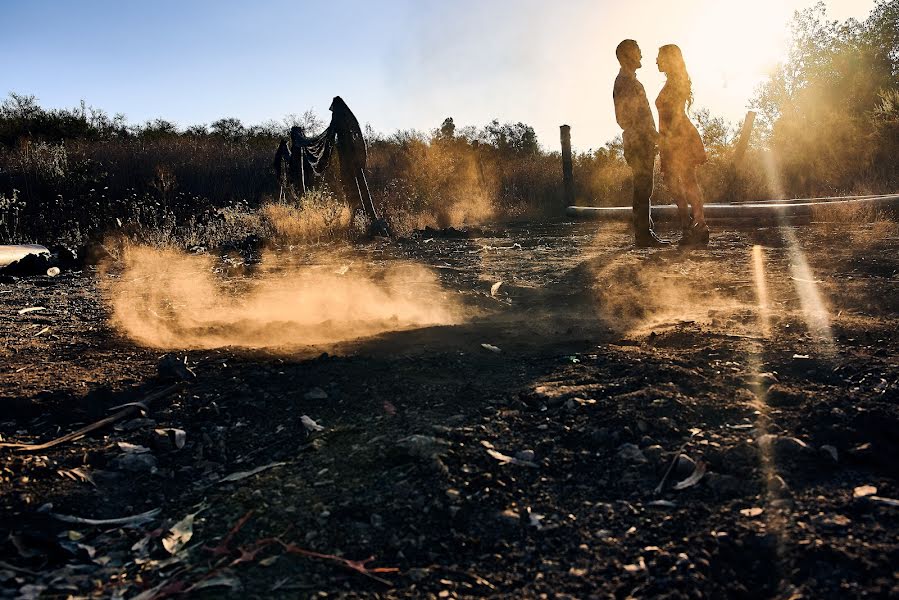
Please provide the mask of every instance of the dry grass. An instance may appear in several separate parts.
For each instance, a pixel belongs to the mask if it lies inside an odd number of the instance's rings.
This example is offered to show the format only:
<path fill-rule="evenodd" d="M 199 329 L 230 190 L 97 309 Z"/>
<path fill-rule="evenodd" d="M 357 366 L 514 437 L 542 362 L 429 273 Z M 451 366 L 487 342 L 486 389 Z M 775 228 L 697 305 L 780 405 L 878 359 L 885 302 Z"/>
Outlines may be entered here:
<path fill-rule="evenodd" d="M 354 216 L 349 207 L 327 192 L 309 192 L 302 197 L 298 203 L 271 201 L 263 202 L 259 212 L 263 227 L 271 231 L 274 240 L 292 244 L 321 242 L 347 238 L 355 228 Z"/>

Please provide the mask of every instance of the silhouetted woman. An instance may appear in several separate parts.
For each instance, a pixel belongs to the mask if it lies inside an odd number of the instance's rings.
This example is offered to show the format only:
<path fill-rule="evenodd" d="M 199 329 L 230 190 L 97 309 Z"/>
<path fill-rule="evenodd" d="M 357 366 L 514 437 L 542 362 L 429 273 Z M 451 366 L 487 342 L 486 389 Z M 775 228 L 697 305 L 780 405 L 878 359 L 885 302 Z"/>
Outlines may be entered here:
<path fill-rule="evenodd" d="M 657 60 L 658 70 L 666 74 L 666 82 L 656 100 L 659 119 L 661 169 L 674 194 L 683 231 L 680 243 L 686 245 L 706 245 L 709 239 L 709 231 L 704 218 L 703 195 L 696 177 L 696 167 L 706 161 L 706 154 L 700 135 L 686 113 L 693 100 L 691 83 L 680 48 L 671 44 L 660 47 Z M 688 201 L 691 209 L 688 213 Z"/>

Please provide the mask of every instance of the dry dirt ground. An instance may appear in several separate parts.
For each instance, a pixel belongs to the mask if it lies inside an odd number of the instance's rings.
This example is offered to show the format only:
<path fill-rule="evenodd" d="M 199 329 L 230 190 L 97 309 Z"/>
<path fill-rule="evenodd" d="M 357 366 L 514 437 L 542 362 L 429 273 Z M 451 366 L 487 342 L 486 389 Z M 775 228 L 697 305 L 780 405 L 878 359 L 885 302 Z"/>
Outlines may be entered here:
<path fill-rule="evenodd" d="M 443 293 L 464 305 L 468 315 L 460 324 L 401 330 L 318 348 L 170 350 L 196 373 L 149 409 L 75 441 L 35 453 L 0 447 L 0 597 L 427 597 L 598 598 L 655 597 L 838 598 L 899 596 L 899 334 L 899 232 L 888 223 L 715 228 L 708 250 L 636 250 L 623 228 L 569 223 L 512 226 L 484 238 L 440 237 L 327 249 L 332 259 L 381 264 L 403 259 L 426 265 L 438 274 Z M 90 271 L 0 284 L 0 434 L 3 442 L 44 442 L 105 417 L 111 409 L 171 384 L 172 361 L 163 350 L 142 347 L 114 328 L 98 288 L 109 274 Z M 126 517 L 155 510 L 142 523 L 94 525 L 61 520 L 59 514 L 94 520 Z"/>

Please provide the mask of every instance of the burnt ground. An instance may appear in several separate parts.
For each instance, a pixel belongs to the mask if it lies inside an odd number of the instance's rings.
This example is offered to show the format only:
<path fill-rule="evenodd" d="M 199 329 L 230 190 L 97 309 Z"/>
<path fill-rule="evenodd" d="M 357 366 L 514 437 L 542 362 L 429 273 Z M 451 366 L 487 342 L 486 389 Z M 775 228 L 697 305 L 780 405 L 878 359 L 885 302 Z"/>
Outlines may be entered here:
<path fill-rule="evenodd" d="M 899 234 L 892 223 L 715 229 L 709 250 L 635 250 L 622 228 L 567 223 L 510 227 L 496 237 L 378 243 L 353 249 L 374 263 L 411 258 L 437 270 L 446 294 L 456 296 L 477 315 L 458 325 L 398 331 L 332 346 L 255 351 L 227 348 L 211 351 L 176 350 L 197 375 L 147 411 L 60 447 L 33 453 L 0 448 L 0 597 L 324 597 L 741 597 L 812 598 L 885 597 L 899 595 L 899 493 Z M 162 350 L 142 348 L 111 328 L 94 271 L 0 285 L 0 434 L 4 442 L 44 442 L 108 415 L 110 409 L 168 385 L 157 371 Z M 66 523 L 53 515 L 103 519 L 122 517 L 160 509 L 149 521 L 131 526 Z M 752 246 L 763 260 L 767 301 L 760 302 Z M 179 450 L 155 429 L 183 429 L 187 442 Z M 694 462 L 707 472 L 695 485 L 672 489 L 694 471 Z M 660 493 L 654 491 L 678 453 L 684 454 Z M 338 561 L 370 558 L 366 575 Z M 280 463 L 231 483 L 224 476 Z M 300 419 L 305 414 L 324 428 L 310 433 Z M 132 454 L 124 443 L 145 446 L 150 452 Z M 174 524 L 197 512 L 191 527 Z M 170 528 L 192 533 L 174 540 Z M 32 305 L 46 310 L 18 314 Z"/>

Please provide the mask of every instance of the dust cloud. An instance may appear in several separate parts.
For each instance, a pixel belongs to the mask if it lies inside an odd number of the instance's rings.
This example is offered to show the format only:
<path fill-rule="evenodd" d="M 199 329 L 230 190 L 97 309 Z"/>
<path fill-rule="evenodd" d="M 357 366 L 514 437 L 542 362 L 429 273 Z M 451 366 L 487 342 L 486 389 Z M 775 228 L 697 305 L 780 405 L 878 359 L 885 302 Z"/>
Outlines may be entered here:
<path fill-rule="evenodd" d="M 729 330 L 742 330 L 748 333 L 755 324 L 755 308 L 752 302 L 753 287 L 750 280 L 742 280 L 739 274 L 719 272 L 709 265 L 690 261 L 672 262 L 623 256 L 609 264 L 596 266 L 593 272 L 593 292 L 598 317 L 613 329 L 627 335 L 640 336 L 685 322 L 726 325 Z"/>
<path fill-rule="evenodd" d="M 252 268 L 235 267 L 236 273 L 222 273 L 221 261 L 213 257 L 140 246 L 125 247 L 115 268 L 104 269 L 101 286 L 112 311 L 112 325 L 139 344 L 162 349 L 209 349 L 229 346 L 273 350 L 332 344 L 399 330 L 462 322 L 462 310 L 458 300 L 444 292 L 435 274 L 419 264 L 403 263 L 379 267 L 368 263 L 327 259 L 312 265 L 289 264 L 286 256 L 265 255 L 260 264 Z"/>

